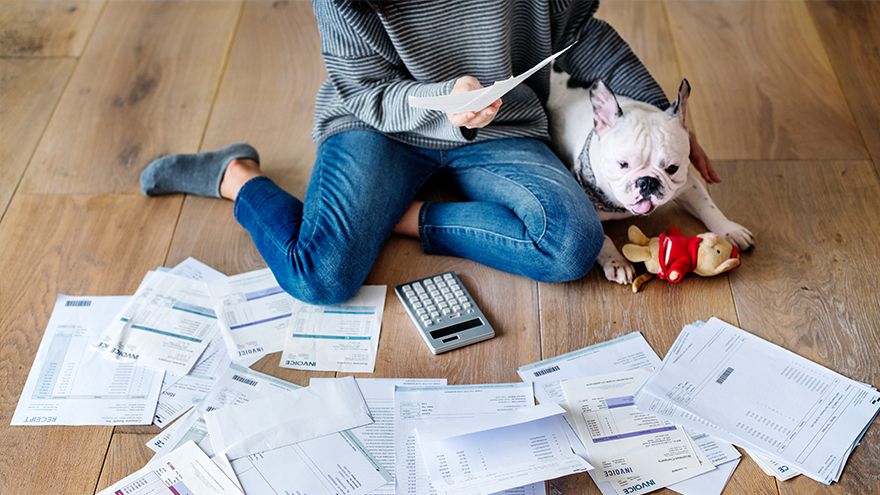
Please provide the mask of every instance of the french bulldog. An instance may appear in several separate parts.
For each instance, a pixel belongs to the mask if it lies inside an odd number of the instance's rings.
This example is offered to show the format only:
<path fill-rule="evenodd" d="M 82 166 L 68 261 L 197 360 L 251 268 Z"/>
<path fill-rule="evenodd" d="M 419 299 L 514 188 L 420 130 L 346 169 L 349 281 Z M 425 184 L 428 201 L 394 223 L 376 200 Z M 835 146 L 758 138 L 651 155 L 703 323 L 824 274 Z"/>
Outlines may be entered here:
<path fill-rule="evenodd" d="M 676 100 L 665 112 L 652 105 L 614 94 L 602 81 L 596 81 L 589 89 L 563 72 L 555 70 L 551 72 L 551 89 L 547 106 L 550 122 L 551 141 L 556 153 L 569 168 L 593 202 L 601 221 L 621 219 L 653 212 L 660 206 L 674 200 L 705 224 L 708 229 L 744 251 L 754 248 L 754 236 L 748 229 L 730 220 L 718 209 L 689 159 L 690 148 L 686 117 L 690 86 L 686 79 L 682 81 Z M 597 262 L 608 280 L 622 284 L 631 284 L 635 274 L 633 266 L 620 252 L 606 234 Z"/>

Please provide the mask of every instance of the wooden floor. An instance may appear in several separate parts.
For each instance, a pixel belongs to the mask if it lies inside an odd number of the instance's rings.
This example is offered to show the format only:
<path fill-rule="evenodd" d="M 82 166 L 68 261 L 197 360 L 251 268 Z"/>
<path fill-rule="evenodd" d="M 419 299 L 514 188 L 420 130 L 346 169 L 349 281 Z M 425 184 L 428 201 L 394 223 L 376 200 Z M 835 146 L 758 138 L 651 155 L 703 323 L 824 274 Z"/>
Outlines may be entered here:
<path fill-rule="evenodd" d="M 265 172 L 291 193 L 303 195 L 315 154 L 310 137 L 314 95 L 325 75 L 314 17 L 307 1 L 77 1 L 1 0 L 0 5 L 0 211 L 0 492 L 7 494 L 92 494 L 141 467 L 152 453 L 142 444 L 159 430 L 154 427 L 9 427 L 10 421 L 58 293 L 77 295 L 131 294 L 148 270 L 194 257 L 230 275 L 265 267 L 247 234 L 233 220 L 231 202 L 180 196 L 147 199 L 139 193 L 138 177 L 144 166 L 159 155 L 212 149 L 245 140 L 260 150 Z M 447 377 L 451 384 L 517 382 L 516 367 L 639 330 L 662 358 L 684 324 L 714 315 L 855 379 L 880 386 L 880 301 L 877 272 L 880 238 L 880 4 L 872 1 L 748 1 L 606 0 L 598 12 L 628 40 L 670 96 L 686 76 L 694 89 L 688 117 L 724 181 L 710 190 L 722 209 L 757 235 L 757 247 L 733 273 L 710 279 L 690 278 L 677 285 L 653 280 L 638 294 L 604 280 L 597 269 L 575 283 L 542 285 L 458 259 L 425 256 L 414 239 L 391 238 L 366 282 L 388 286 L 449 269 L 458 271 L 500 334 L 493 340 L 436 357 L 429 353 L 389 290 L 375 377 Z M 874 424 L 851 457 L 839 483 L 826 487 L 802 476 L 781 484 L 766 475 L 745 455 L 724 494 L 880 493 L 880 426 Z M 673 225 L 693 235 L 703 226 L 674 207 L 638 224 L 650 235 Z M 599 493 L 585 474 L 550 481 L 551 490 L 564 494 Z M 280 369 L 274 354 L 255 365 L 259 370 L 306 386 L 312 373 Z M 607 226 L 615 239 L 622 240 L 627 221 Z"/>

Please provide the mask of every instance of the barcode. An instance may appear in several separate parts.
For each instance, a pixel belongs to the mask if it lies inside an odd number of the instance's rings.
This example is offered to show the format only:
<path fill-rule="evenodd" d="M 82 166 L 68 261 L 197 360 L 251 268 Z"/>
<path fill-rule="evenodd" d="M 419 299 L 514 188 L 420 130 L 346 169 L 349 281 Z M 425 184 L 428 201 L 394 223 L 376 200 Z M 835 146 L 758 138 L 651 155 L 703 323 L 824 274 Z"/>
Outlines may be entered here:
<path fill-rule="evenodd" d="M 547 368 L 534 372 L 534 376 L 537 377 L 545 375 L 554 372 L 558 371 L 561 369 L 557 366 L 554 366 Z"/>
<path fill-rule="evenodd" d="M 723 383 L 734 370 L 733 368 L 728 367 L 721 375 L 716 381 L 716 383 L 721 384 Z"/>
<path fill-rule="evenodd" d="M 210 412 L 215 410 L 218 409 L 212 406 L 207 406 L 206 411 L 206 412 Z"/>
<path fill-rule="evenodd" d="M 252 386 L 257 386 L 258 382 L 257 381 L 245 378 L 238 375 L 233 375 L 233 379 L 242 383 Z"/>
<path fill-rule="evenodd" d="M 89 307 L 91 303 L 91 300 L 78 300 L 80 301 L 67 300 L 65 306 L 68 307 Z"/>

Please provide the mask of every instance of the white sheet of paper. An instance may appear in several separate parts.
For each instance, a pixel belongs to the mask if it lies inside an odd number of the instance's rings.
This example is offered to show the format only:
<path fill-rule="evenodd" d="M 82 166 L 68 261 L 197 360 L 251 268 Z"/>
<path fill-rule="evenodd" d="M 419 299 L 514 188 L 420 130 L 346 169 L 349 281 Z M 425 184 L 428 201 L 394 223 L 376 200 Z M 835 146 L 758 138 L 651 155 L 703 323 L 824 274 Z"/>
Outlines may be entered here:
<path fill-rule="evenodd" d="M 313 386 L 254 399 L 246 403 L 206 412 L 205 419 L 215 450 L 223 453 L 232 460 L 248 455 L 271 450 L 374 422 L 353 376 L 331 381 L 317 383 Z"/>
<path fill-rule="evenodd" d="M 417 427 L 417 438 L 432 483 L 437 490 L 447 495 L 488 495 L 499 491 L 589 470 L 592 466 L 570 450 L 564 429 L 567 425 L 563 417 L 564 409 L 556 404 L 546 404 L 476 417 L 470 421 L 447 420 Z"/>
<path fill-rule="evenodd" d="M 208 288 L 230 356 L 236 363 L 248 357 L 260 357 L 282 350 L 285 336 L 296 300 L 281 289 L 270 269 L 266 268 L 236 275 L 224 279 L 210 282 Z"/>
<path fill-rule="evenodd" d="M 737 458 L 720 465 L 716 466 L 716 469 L 695 477 L 673 484 L 667 486 L 667 488 L 683 495 L 721 495 L 721 494 L 741 459 Z"/>
<path fill-rule="evenodd" d="M 560 380 L 595 376 L 620 371 L 626 371 L 660 365 L 660 359 L 639 332 L 634 332 L 627 335 L 548 359 L 520 367 L 517 372 L 524 381 L 535 383 L 535 395 L 540 403 L 559 403 L 564 401 L 565 397 L 560 384 Z"/>
<path fill-rule="evenodd" d="M 468 92 L 432 97 L 409 97 L 409 105 L 416 108 L 424 108 L 451 113 L 459 113 L 471 111 L 476 112 L 485 108 L 514 88 L 573 46 L 573 44 L 548 57 L 521 75 L 497 82 L 488 87 Z"/>
<path fill-rule="evenodd" d="M 231 460 L 231 465 L 247 494 L 264 494 L 365 495 L 374 489 L 387 483 L 392 479 L 390 474 L 372 458 L 355 436 L 349 432 L 342 432 Z"/>
<path fill-rule="evenodd" d="M 106 359 L 91 347 L 94 341 L 128 302 L 131 296 L 78 297 L 58 294 L 55 305 L 12 419 L 11 425 L 90 425 L 149 424 L 152 420 L 164 373 L 160 370 Z"/>
<path fill-rule="evenodd" d="M 775 477 L 781 481 L 785 481 L 801 474 L 801 473 L 778 461 L 760 455 L 745 448 L 746 452 L 767 475 Z"/>
<path fill-rule="evenodd" d="M 565 406 L 578 434 L 589 454 L 589 458 L 596 468 L 598 479 L 608 481 L 633 475 L 641 476 L 688 467 L 698 467 L 701 463 L 686 432 L 670 422 L 636 409 L 632 397 L 652 373 L 650 368 L 564 381 L 561 383 L 566 396 Z"/>
<path fill-rule="evenodd" d="M 872 388 L 854 381 L 740 329 L 714 318 L 701 327 L 685 326 L 660 367 L 644 387 L 644 392 L 660 397 L 736 436 L 741 447 L 754 449 L 761 454 L 774 452 L 766 457 L 778 460 L 816 480 L 827 484 L 838 479 L 848 455 L 880 409 L 880 394 Z"/>
<path fill-rule="evenodd" d="M 171 495 L 175 494 L 200 495 L 244 495 L 234 482 L 227 477 L 220 468 L 216 465 L 192 442 L 188 442 L 161 459 L 150 463 L 145 467 L 102 491 L 97 495 L 113 495 L 123 493 L 127 495 Z"/>
<path fill-rule="evenodd" d="M 205 282 L 209 282 L 214 280 L 226 278 L 227 276 L 221 272 L 211 267 L 192 257 L 188 257 L 187 259 L 170 269 L 169 273 L 193 280 L 197 280 Z"/>
<path fill-rule="evenodd" d="M 366 495 L 395 495 L 395 485 L 393 477 L 395 466 L 394 444 L 395 438 L 394 387 L 445 386 L 447 382 L 446 378 L 440 379 L 381 379 L 357 378 L 356 382 L 362 393 L 375 423 L 349 430 L 369 451 L 376 460 L 392 475 L 392 479 L 384 485 L 371 491 Z M 312 377 L 308 383 L 312 384 L 326 380 L 333 380 L 337 378 L 324 378 Z"/>
<path fill-rule="evenodd" d="M 374 371 L 386 295 L 386 286 L 362 286 L 350 300 L 335 306 L 318 306 L 297 302 L 287 332 L 280 367 L 316 371 L 337 371 L 355 373 L 370 373 Z"/>
<path fill-rule="evenodd" d="M 159 271 L 149 273 L 128 304 L 103 332 L 95 345 L 106 357 L 183 374 L 187 374 L 209 343 L 218 329 L 217 320 L 204 282 L 189 279 Z"/>
<path fill-rule="evenodd" d="M 416 428 L 428 426 L 435 421 L 453 420 L 465 423 L 483 415 L 533 406 L 534 400 L 531 383 L 513 384 L 461 385 L 441 387 L 395 387 L 394 404 L 397 427 L 395 434 L 395 446 L 396 468 L 395 473 L 396 491 L 397 495 L 432 495 L 438 493 L 430 481 L 416 436 Z M 545 493 L 544 483 L 540 482 L 501 492 L 509 495 L 526 493 L 530 495 L 537 493 Z"/>

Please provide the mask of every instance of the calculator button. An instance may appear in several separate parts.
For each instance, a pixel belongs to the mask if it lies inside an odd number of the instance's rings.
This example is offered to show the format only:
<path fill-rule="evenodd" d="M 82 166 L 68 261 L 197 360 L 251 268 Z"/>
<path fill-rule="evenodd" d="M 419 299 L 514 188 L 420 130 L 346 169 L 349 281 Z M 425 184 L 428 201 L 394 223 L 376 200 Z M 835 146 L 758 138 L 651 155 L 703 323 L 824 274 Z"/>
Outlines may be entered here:
<path fill-rule="evenodd" d="M 430 300 L 430 296 L 424 293 L 423 293 L 419 295 L 419 298 L 424 301 L 425 300 Z"/>
<path fill-rule="evenodd" d="M 468 300 L 467 297 L 462 296 L 457 298 L 459 302 L 465 303 L 469 301 Z"/>
<path fill-rule="evenodd" d="M 452 310 L 456 312 L 459 312 L 461 310 L 461 306 L 455 305 L 456 306 L 452 306 Z"/>
<path fill-rule="evenodd" d="M 428 304 L 426 307 L 427 310 L 428 308 L 428 311 L 436 311 L 437 309 L 437 307 L 433 304 Z"/>
<path fill-rule="evenodd" d="M 426 292 L 425 291 L 425 289 L 420 285 L 414 285 L 414 288 L 415 292 L 420 293 Z"/>
<path fill-rule="evenodd" d="M 427 310 L 423 308 L 420 308 L 416 310 L 419 315 L 423 315 L 427 314 Z"/>
<path fill-rule="evenodd" d="M 416 309 L 424 307 L 423 306 L 422 302 L 416 301 L 412 304 L 414 309 L 415 307 Z"/>
<path fill-rule="evenodd" d="M 432 290 L 430 293 L 431 295 L 436 297 L 437 296 L 441 294 L 442 293 L 438 290 Z"/>
<path fill-rule="evenodd" d="M 444 279 L 449 280 L 453 279 L 453 278 L 452 274 L 448 273 L 446 274 L 444 274 L 443 277 Z"/>
<path fill-rule="evenodd" d="M 414 296 L 413 297 L 409 297 L 409 301 L 412 303 L 415 303 L 419 301 L 419 298 Z"/>
<path fill-rule="evenodd" d="M 451 289 L 456 290 L 461 290 L 461 288 L 458 284 L 452 283 L 450 283 L 449 286 Z"/>
<path fill-rule="evenodd" d="M 449 308 L 445 308 L 442 310 L 443 314 L 447 315 L 451 313 L 453 311 Z"/>
<path fill-rule="evenodd" d="M 451 292 L 449 288 L 445 287 L 444 287 L 440 289 L 440 291 L 441 293 L 446 294 Z"/>
<path fill-rule="evenodd" d="M 432 318 L 436 318 L 440 316 L 440 313 L 436 311 L 432 311 L 430 314 Z"/>
<path fill-rule="evenodd" d="M 424 323 L 425 326 L 432 326 L 434 322 L 431 320 L 425 320 Z"/>
<path fill-rule="evenodd" d="M 430 320 L 430 316 L 426 314 L 423 314 L 419 317 L 423 320 Z"/>
<path fill-rule="evenodd" d="M 466 309 L 472 307 L 472 304 L 468 302 L 463 302 L 462 307 Z"/>
<path fill-rule="evenodd" d="M 454 295 L 459 297 L 464 296 L 464 292 L 459 290 L 455 290 L 457 291 L 454 291 Z"/>
<path fill-rule="evenodd" d="M 453 301 L 455 300 L 455 296 L 451 294 L 445 294 L 445 299 L 448 301 Z"/>
<path fill-rule="evenodd" d="M 443 278 L 440 276 L 436 276 L 432 279 L 436 282 L 442 282 Z"/>

